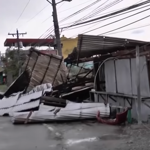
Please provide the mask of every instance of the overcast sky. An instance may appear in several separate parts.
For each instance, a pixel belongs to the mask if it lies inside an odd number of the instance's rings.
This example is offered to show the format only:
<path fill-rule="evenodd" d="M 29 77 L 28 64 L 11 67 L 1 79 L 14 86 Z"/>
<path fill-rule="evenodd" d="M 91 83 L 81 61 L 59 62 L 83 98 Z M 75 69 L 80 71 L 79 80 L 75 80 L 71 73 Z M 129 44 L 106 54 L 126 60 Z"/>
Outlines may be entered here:
<path fill-rule="evenodd" d="M 6 38 L 12 38 L 8 34 L 8 32 L 15 32 L 17 27 L 20 32 L 27 32 L 26 38 L 39 38 L 43 34 L 42 38 L 47 36 L 51 30 L 45 33 L 46 30 L 53 26 L 52 15 L 52 8 L 50 4 L 45 0 L 31 0 L 23 13 L 24 6 L 25 7 L 29 0 L 0 0 L 0 21 L 1 19 L 0 26 L 0 52 L 4 52 L 6 48 L 3 46 Z M 107 36 L 111 36 L 129 38 L 150 41 L 150 17 L 146 19 L 134 24 L 107 34 Z M 61 3 L 57 6 L 58 12 L 58 17 L 59 21 L 65 18 L 80 9 L 92 3 L 97 0 L 72 0 L 72 2 L 65 2 Z M 63 30 L 60 35 L 64 35 L 68 37 L 74 37 L 80 34 L 85 32 L 102 26 L 113 21 L 135 13 L 136 12 L 132 12 L 106 21 L 100 22 L 87 26 L 79 28 Z M 99 29 L 87 33 L 85 34 L 99 35 L 103 33 L 124 25 L 146 16 L 150 14 L 150 10 L 145 12 L 144 12 L 135 16 Z M 75 16 L 70 18 L 63 22 L 60 22 L 60 27 L 63 27 L 75 21 L 80 19 L 94 10 L 99 6 L 102 5 L 101 8 L 102 9 L 111 3 L 115 1 L 120 1 L 118 0 L 99 0 L 99 2 L 88 9 L 82 12 Z M 94 18 L 111 11 L 120 9 L 125 7 L 136 3 L 141 0 L 120 0 L 121 2 L 110 8 L 100 13 L 95 14 Z M 144 26 L 147 25 L 146 27 L 131 30 L 124 32 L 119 31 L 124 31 L 129 29 L 136 28 L 142 26 Z M 120 32 L 121 33 L 111 34 L 116 32 Z M 147 8 L 141 9 L 143 10 Z"/>

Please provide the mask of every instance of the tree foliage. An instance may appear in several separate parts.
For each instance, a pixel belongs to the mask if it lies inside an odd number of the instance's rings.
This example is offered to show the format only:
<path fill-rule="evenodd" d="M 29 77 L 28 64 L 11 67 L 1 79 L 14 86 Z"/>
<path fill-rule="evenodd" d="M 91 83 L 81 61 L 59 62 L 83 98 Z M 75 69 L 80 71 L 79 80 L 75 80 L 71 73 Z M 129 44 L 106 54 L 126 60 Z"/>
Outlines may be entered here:
<path fill-rule="evenodd" d="M 19 68 L 20 66 L 18 64 L 18 60 L 16 56 L 16 50 L 13 50 L 9 51 L 11 50 L 6 50 L 6 54 L 4 59 L 3 57 L 3 61 L 5 65 L 5 69 L 6 75 L 8 73 L 12 73 L 14 79 L 15 78 L 17 77 L 19 72 Z"/>

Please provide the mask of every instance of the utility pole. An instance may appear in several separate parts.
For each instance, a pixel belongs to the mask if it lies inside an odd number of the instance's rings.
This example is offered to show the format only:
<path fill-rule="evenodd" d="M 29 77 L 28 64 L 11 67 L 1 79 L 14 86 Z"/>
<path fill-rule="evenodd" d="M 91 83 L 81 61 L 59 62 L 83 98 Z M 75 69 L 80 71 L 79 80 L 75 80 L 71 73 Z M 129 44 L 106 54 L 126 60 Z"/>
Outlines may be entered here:
<path fill-rule="evenodd" d="M 57 14 L 57 7 L 56 9 L 57 4 L 58 4 L 64 1 L 68 1 L 69 2 L 73 0 L 62 0 L 56 3 L 56 1 L 54 0 L 50 0 L 52 1 L 47 0 L 52 6 L 53 11 L 52 15 L 53 13 L 52 17 L 53 16 L 54 27 L 56 40 L 56 45 L 58 52 L 59 55 L 62 56 L 62 49 L 60 36 L 59 27 L 58 19 Z"/>
<path fill-rule="evenodd" d="M 16 36 L 17 36 L 17 42 L 18 52 L 17 50 L 18 56 L 18 67 L 19 67 L 20 53 L 20 45 L 19 41 L 20 43 L 19 38 L 21 34 L 22 36 L 27 34 L 27 32 L 23 33 L 19 33 L 18 29 L 16 29 L 16 33 L 8 33 L 8 35 L 12 35 L 13 37 Z M 19 74 L 20 74 L 20 73 L 19 72 Z"/>
<path fill-rule="evenodd" d="M 138 120 L 138 124 L 141 124 L 142 123 L 141 118 L 141 97 L 140 82 L 140 56 L 139 58 L 140 54 L 140 50 L 139 46 L 136 46 L 136 65 L 137 75 L 136 73 L 137 77 L 137 103 L 136 101 L 137 105 L 137 110 Z"/>

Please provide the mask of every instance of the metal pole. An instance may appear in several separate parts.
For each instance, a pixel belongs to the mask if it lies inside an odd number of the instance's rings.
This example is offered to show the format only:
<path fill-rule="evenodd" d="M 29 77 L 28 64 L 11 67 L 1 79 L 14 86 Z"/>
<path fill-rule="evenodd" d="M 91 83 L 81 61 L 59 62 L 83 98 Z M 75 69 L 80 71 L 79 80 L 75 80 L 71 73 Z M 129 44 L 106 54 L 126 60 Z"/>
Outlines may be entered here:
<path fill-rule="evenodd" d="M 140 49 L 139 46 L 136 46 L 136 63 L 137 77 L 137 98 L 138 108 L 137 112 L 138 118 L 138 124 L 141 124 L 141 98 L 140 83 L 140 62 L 139 53 Z"/>
<path fill-rule="evenodd" d="M 59 30 L 59 27 L 57 13 L 56 4 L 55 0 L 52 0 L 53 14 L 53 19 L 55 31 L 56 41 L 56 46 L 58 51 L 58 55 L 62 56 L 62 51 L 61 42 Z"/>
<path fill-rule="evenodd" d="M 19 38 L 19 33 L 17 28 L 16 32 L 17 36 L 17 41 L 18 53 L 17 51 L 18 55 L 18 66 L 19 68 L 19 63 L 20 55 L 20 51 Z"/>

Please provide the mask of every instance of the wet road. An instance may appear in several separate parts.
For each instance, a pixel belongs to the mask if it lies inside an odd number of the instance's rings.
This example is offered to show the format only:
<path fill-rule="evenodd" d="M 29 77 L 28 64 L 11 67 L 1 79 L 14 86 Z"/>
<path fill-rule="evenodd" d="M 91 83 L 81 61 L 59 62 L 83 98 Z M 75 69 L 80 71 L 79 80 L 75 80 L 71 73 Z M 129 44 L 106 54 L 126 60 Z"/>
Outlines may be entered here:
<path fill-rule="evenodd" d="M 110 150 L 116 149 L 118 146 L 126 144 L 125 141 L 128 137 L 126 135 L 122 134 L 122 130 L 119 127 L 103 125 L 96 123 L 89 122 L 83 123 L 73 123 L 53 124 L 49 124 L 27 125 L 12 125 L 10 121 L 10 118 L 0 118 L 0 150 L 28 150 L 26 149 L 35 150 L 74 150 L 78 149 L 83 150 L 97 150 L 101 149 L 101 150 L 105 149 Z"/>

